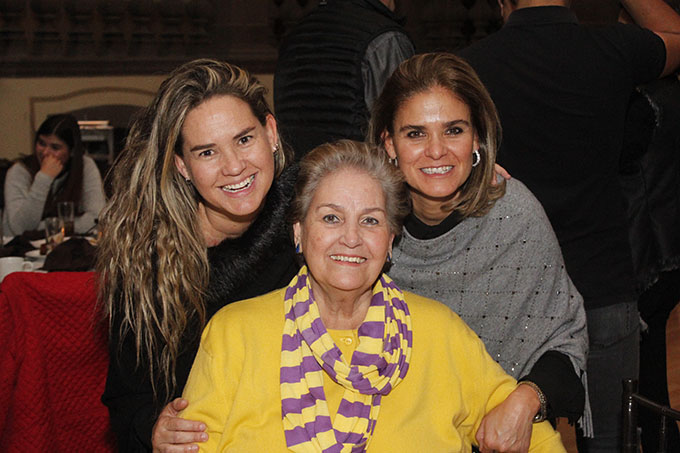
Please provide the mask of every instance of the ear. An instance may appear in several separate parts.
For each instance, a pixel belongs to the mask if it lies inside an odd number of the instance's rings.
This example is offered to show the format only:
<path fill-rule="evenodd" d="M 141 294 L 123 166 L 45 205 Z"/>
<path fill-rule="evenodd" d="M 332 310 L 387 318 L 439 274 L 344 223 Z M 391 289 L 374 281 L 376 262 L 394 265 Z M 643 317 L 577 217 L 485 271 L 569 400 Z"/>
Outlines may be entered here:
<path fill-rule="evenodd" d="M 381 137 L 382 140 L 385 148 L 388 154 L 391 159 L 395 159 L 397 156 L 394 146 L 392 137 L 386 130 L 382 132 Z"/>
<path fill-rule="evenodd" d="M 293 226 L 293 232 L 294 242 L 296 245 L 300 245 L 300 253 L 302 250 L 302 233 L 301 229 L 302 229 L 300 222 L 296 222 Z"/>
<path fill-rule="evenodd" d="M 478 150 L 479 148 L 479 140 L 477 135 L 476 132 L 473 141 L 473 150 Z"/>
<path fill-rule="evenodd" d="M 275 119 L 272 114 L 267 114 L 265 121 L 265 127 L 267 132 L 267 136 L 273 152 L 278 141 L 277 124 Z"/>
<path fill-rule="evenodd" d="M 185 164 L 183 157 L 176 154 L 175 155 L 175 164 L 177 169 L 182 176 L 186 179 L 191 179 L 191 177 Z"/>

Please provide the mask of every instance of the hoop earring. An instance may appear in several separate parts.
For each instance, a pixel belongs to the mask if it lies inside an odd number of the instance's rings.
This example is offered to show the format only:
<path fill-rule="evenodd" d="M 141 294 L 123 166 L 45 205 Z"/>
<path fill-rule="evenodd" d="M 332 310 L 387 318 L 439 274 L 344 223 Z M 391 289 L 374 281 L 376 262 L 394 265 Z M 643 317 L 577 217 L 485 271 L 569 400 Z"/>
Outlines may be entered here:
<path fill-rule="evenodd" d="M 474 160 L 473 158 L 473 160 L 472 167 L 476 167 L 481 161 L 481 156 L 479 152 L 479 149 L 477 149 L 473 151 Z"/>
<path fill-rule="evenodd" d="M 388 158 L 389 163 L 390 163 L 396 167 L 398 167 L 398 158 L 396 157 L 394 158 Z"/>

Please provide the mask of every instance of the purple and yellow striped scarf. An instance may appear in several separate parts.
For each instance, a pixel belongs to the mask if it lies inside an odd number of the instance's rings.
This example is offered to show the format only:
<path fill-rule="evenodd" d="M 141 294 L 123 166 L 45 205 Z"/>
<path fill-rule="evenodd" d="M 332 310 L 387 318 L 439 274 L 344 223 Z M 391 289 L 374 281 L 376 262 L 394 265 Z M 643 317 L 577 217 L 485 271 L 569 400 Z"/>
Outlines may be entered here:
<path fill-rule="evenodd" d="M 382 396 L 387 395 L 407 374 L 411 354 L 412 335 L 410 314 L 402 292 L 390 278 L 383 274 L 374 286 L 372 299 L 365 319 L 358 330 L 359 343 L 349 364 L 324 326 L 312 293 L 306 267 L 303 267 L 287 288 L 284 301 L 285 321 L 282 346 L 280 375 L 283 427 L 288 448 L 295 452 L 365 452 L 376 425 Z M 338 411 L 332 424 L 323 387 L 324 372 L 345 389 Z"/>

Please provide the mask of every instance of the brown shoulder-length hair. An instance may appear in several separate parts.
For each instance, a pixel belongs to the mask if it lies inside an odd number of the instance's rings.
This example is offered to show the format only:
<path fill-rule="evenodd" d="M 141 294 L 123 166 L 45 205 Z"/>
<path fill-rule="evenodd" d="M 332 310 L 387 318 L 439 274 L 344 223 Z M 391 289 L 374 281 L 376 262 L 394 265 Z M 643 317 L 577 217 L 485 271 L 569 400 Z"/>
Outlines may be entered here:
<path fill-rule="evenodd" d="M 381 94 L 374 104 L 367 139 L 387 154 L 384 145 L 385 133 L 394 136 L 394 121 L 399 109 L 411 97 L 435 87 L 441 87 L 448 90 L 468 106 L 470 111 L 472 126 L 477 136 L 481 161 L 472 171 L 469 177 L 458 190 L 459 194 L 451 204 L 444 207 L 447 212 L 456 211 L 464 217 L 475 216 L 482 216 L 489 211 L 497 199 L 503 196 L 505 189 L 505 181 L 495 184 L 491 184 L 495 177 L 494 168 L 497 151 L 501 138 L 501 126 L 496 108 L 488 92 L 470 65 L 461 58 L 452 54 L 440 52 L 416 55 L 402 62 L 387 81 Z"/>
<path fill-rule="evenodd" d="M 82 196 L 83 182 L 83 156 L 84 150 L 79 126 L 74 116 L 70 114 L 57 114 L 48 117 L 40 126 L 35 135 L 33 143 L 33 153 L 20 159 L 31 175 L 33 179 L 40 169 L 40 165 L 36 153 L 36 144 L 40 136 L 46 136 L 53 135 L 64 141 L 68 148 L 69 156 L 63 170 L 67 177 L 56 192 L 50 191 L 44 205 L 42 218 L 53 216 L 57 215 L 56 203 L 64 201 L 73 201 L 77 210 Z"/>
<path fill-rule="evenodd" d="M 197 330 L 190 333 L 197 339 L 206 320 L 204 297 L 209 280 L 209 266 L 206 246 L 197 216 L 200 197 L 192 185 L 183 178 L 175 165 L 175 156 L 181 154 L 182 140 L 181 130 L 187 115 L 190 111 L 215 96 L 232 96 L 245 102 L 262 126 L 271 112 L 265 98 L 266 88 L 247 71 L 235 65 L 210 59 L 198 59 L 176 68 L 161 85 L 150 105 L 137 117 L 128 136 L 125 147 L 113 169 L 113 194 L 101 215 L 99 224 L 102 234 L 99 244 L 96 268 L 99 275 L 99 298 L 110 321 L 110 332 L 120 339 L 119 346 L 129 337 L 136 348 L 137 365 L 148 370 L 156 397 L 171 394 L 176 385 L 175 365 L 183 346 L 181 342 L 187 329 L 196 325 Z M 276 179 L 291 160 L 292 152 L 280 141 L 274 154 Z"/>

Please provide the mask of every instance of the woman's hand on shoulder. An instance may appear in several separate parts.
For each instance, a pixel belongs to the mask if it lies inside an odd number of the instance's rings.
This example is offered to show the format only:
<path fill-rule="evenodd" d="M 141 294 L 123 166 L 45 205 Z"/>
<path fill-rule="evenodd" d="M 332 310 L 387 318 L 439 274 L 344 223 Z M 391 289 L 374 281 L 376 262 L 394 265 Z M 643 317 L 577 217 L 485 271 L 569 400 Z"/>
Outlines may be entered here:
<path fill-rule="evenodd" d="M 178 413 L 189 405 L 188 401 L 182 398 L 177 398 L 165 406 L 161 412 L 152 430 L 152 444 L 154 453 L 167 453 L 196 452 L 200 448 L 194 443 L 207 441 L 208 437 L 205 424 L 198 421 L 188 420 L 178 417 Z"/>
<path fill-rule="evenodd" d="M 503 167 L 496 163 L 495 165 L 494 163 L 494 176 L 492 179 L 492 183 L 493 185 L 497 185 L 499 183 L 498 178 L 498 176 L 502 177 L 505 180 L 510 180 L 511 176 L 507 170 Z"/>
<path fill-rule="evenodd" d="M 535 391 L 527 385 L 520 385 L 500 404 L 484 416 L 476 435 L 481 453 L 489 453 L 493 452 L 504 453 L 527 453 L 530 445 L 534 417 L 540 409 L 540 401 Z"/>

